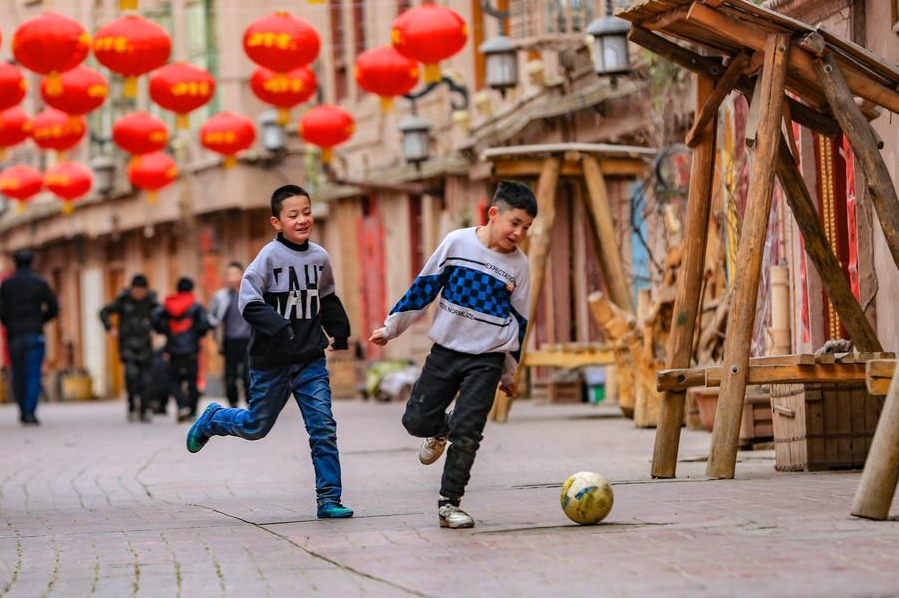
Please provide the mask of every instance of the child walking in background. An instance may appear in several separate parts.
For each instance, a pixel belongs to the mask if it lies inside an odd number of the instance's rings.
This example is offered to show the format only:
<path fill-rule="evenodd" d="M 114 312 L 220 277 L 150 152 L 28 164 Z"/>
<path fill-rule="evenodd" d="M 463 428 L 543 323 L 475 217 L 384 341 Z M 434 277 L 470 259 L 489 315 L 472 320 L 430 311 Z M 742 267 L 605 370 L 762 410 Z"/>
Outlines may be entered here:
<path fill-rule="evenodd" d="M 435 251 L 409 289 L 391 311 L 383 327 L 373 331 L 369 341 L 382 346 L 405 331 L 434 299 L 440 296 L 437 312 L 429 332 L 433 345 L 407 403 L 402 421 L 410 435 L 424 438 L 419 451 L 419 461 L 425 465 L 435 463 L 449 443 L 438 502 L 438 519 L 441 527 L 470 529 L 475 523 L 460 505 L 497 387 L 513 398 L 518 392 L 514 377 L 526 329 L 529 304 L 529 267 L 527 258 L 519 247 L 537 213 L 536 199 L 530 188 L 516 181 L 501 181 L 497 188 L 488 211 L 489 221 L 485 226 L 460 229 L 449 234 Z M 454 410 L 446 411 L 455 398 Z"/>
<path fill-rule="evenodd" d="M 238 300 L 239 310 L 252 329 L 250 344 L 250 395 L 247 409 L 226 408 L 216 403 L 210 404 L 187 434 L 187 450 L 194 453 L 201 450 L 212 436 L 233 436 L 256 441 L 267 435 L 292 393 L 298 404 L 308 433 L 315 476 L 318 518 L 348 518 L 354 512 L 341 504 L 342 485 L 335 423 L 331 408 L 331 392 L 324 351 L 330 346 L 336 350 L 346 350 L 350 329 L 348 317 L 335 291 L 335 284 L 329 255 L 322 247 L 309 241 L 314 225 L 310 195 L 298 185 L 285 185 L 275 190 L 271 197 L 271 224 L 279 235 L 263 248 L 244 272 Z"/>

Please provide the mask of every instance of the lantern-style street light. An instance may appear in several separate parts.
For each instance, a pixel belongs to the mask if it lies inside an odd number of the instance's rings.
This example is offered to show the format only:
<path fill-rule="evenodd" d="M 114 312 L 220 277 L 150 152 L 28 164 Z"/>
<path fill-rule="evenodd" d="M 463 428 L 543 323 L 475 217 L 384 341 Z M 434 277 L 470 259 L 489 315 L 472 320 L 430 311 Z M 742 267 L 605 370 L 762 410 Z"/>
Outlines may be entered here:
<path fill-rule="evenodd" d="M 630 73 L 627 36 L 630 28 L 629 22 L 613 15 L 612 0 L 607 0 L 607 9 L 606 16 L 591 22 L 586 31 L 594 40 L 594 67 L 598 76 L 611 76 L 613 83 L 616 76 Z"/>
<path fill-rule="evenodd" d="M 429 157 L 429 151 L 428 135 L 432 124 L 417 115 L 415 102 L 430 93 L 439 86 L 443 84 L 447 85 L 453 94 L 460 96 L 458 100 L 451 98 L 450 104 L 455 114 L 467 112 L 469 104 L 469 93 L 466 87 L 457 83 L 449 77 L 443 76 L 441 80 L 429 84 L 417 92 L 406 94 L 402 96 L 412 101 L 412 115 L 402 121 L 399 125 L 399 129 L 403 136 L 403 150 L 406 161 L 413 164 L 417 167 Z"/>
<path fill-rule="evenodd" d="M 105 199 L 111 194 L 114 189 L 115 175 L 116 168 L 115 161 L 110 156 L 103 154 L 99 154 L 90 159 L 89 164 L 93 177 L 93 191 Z"/>
<path fill-rule="evenodd" d="M 261 113 L 257 118 L 262 144 L 265 149 L 269 152 L 277 155 L 284 151 L 285 147 L 285 131 L 278 118 L 278 111 L 274 109 L 270 109 Z"/>
<path fill-rule="evenodd" d="M 504 98 L 506 91 L 518 85 L 518 54 L 510 39 L 505 34 L 505 21 L 510 15 L 509 11 L 501 11 L 493 7 L 490 0 L 482 0 L 481 5 L 484 12 L 498 19 L 498 35 L 485 41 L 479 46 L 479 50 L 485 57 L 486 82 L 489 87 L 498 90 Z"/>

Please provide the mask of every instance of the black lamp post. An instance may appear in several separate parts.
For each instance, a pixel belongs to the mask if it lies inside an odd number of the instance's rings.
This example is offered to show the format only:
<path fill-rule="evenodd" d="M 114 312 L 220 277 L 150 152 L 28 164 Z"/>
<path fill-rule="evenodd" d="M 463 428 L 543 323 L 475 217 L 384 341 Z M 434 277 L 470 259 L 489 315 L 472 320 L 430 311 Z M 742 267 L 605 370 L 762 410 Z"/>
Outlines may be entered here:
<path fill-rule="evenodd" d="M 505 36 L 505 21 L 510 15 L 509 11 L 501 11 L 493 7 L 490 0 L 482 0 L 481 5 L 484 12 L 498 19 L 498 35 L 483 42 L 479 47 L 479 51 L 486 57 L 486 82 L 489 87 L 498 90 L 505 98 L 506 90 L 518 86 L 518 53 L 509 38 Z"/>
<path fill-rule="evenodd" d="M 115 176 L 116 166 L 113 158 L 105 154 L 99 154 L 90 159 L 89 166 L 92 172 L 93 186 L 93 191 L 106 199 L 113 191 L 115 187 Z"/>
<path fill-rule="evenodd" d="M 450 104 L 454 112 L 467 111 L 469 103 L 468 90 L 465 86 L 458 84 L 447 76 L 443 76 L 441 80 L 427 85 L 419 91 L 403 95 L 412 102 L 412 115 L 401 121 L 398 127 L 403 137 L 402 141 L 404 158 L 408 162 L 413 164 L 417 167 L 429 157 L 429 133 L 432 126 L 427 120 L 418 116 L 415 102 L 430 93 L 440 85 L 447 85 L 453 94 L 458 95 L 459 99 L 451 98 Z"/>
<path fill-rule="evenodd" d="M 627 35 L 630 28 L 629 22 L 613 15 L 612 0 L 607 0 L 607 12 L 605 17 L 590 22 L 586 32 L 594 38 L 594 67 L 598 76 L 610 76 L 614 80 L 616 76 L 630 73 Z"/>

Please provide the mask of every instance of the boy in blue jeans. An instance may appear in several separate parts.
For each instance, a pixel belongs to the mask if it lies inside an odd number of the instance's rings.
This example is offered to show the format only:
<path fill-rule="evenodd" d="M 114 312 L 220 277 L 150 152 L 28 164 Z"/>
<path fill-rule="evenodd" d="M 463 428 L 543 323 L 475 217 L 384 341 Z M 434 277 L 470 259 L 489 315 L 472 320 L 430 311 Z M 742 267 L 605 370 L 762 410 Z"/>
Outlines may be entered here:
<path fill-rule="evenodd" d="M 318 518 L 349 518 L 354 512 L 341 504 L 342 485 L 335 423 L 331 408 L 331 391 L 324 353 L 332 336 L 334 350 L 348 349 L 349 320 L 337 295 L 329 255 L 322 247 L 309 241 L 314 222 L 309 194 L 298 185 L 285 185 L 272 192 L 270 223 L 279 234 L 260 251 L 243 275 L 238 300 L 239 310 L 252 329 L 249 346 L 250 366 L 250 395 L 247 409 L 226 408 L 216 403 L 210 404 L 189 431 L 186 442 L 188 451 L 195 453 L 201 450 L 212 436 L 234 436 L 255 441 L 267 436 L 292 392 L 300 408 L 308 435 L 315 475 Z"/>
<path fill-rule="evenodd" d="M 411 435 L 424 438 L 419 451 L 419 461 L 425 465 L 435 463 L 449 443 L 438 502 L 438 518 L 441 528 L 471 528 L 475 521 L 459 507 L 497 388 L 514 397 L 518 389 L 514 376 L 526 330 L 529 305 L 529 267 L 527 258 L 518 246 L 525 236 L 537 213 L 537 202 L 531 189 L 520 182 L 502 181 L 498 186 L 488 211 L 489 221 L 485 226 L 462 229 L 450 233 L 435 251 L 402 299 L 393 307 L 383 327 L 373 331 L 370 341 L 381 346 L 401 334 L 440 295 L 438 309 L 428 335 L 434 343 L 408 401 L 402 422 Z M 455 398 L 455 408 L 448 413 L 447 408 Z"/>

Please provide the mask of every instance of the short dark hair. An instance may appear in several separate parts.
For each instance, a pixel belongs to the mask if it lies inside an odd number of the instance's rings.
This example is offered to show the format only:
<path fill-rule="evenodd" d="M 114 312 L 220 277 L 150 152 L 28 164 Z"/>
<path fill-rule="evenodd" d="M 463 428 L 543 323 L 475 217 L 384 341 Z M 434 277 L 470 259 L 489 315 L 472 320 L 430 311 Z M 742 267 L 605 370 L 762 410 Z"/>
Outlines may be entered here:
<path fill-rule="evenodd" d="M 271 200 L 271 208 L 272 216 L 279 218 L 283 201 L 291 197 L 300 196 L 305 196 L 311 200 L 309 193 L 303 188 L 294 184 L 287 184 L 278 188 L 272 193 Z"/>
<path fill-rule="evenodd" d="M 188 292 L 193 290 L 194 286 L 194 282 L 191 278 L 187 277 L 182 277 L 177 280 L 176 288 L 177 292 Z"/>
<path fill-rule="evenodd" d="M 130 286 L 133 287 L 137 287 L 148 288 L 148 281 L 146 277 L 142 274 L 135 274 L 132 279 Z"/>
<path fill-rule="evenodd" d="M 242 271 L 244 270 L 244 268 L 241 262 L 234 260 L 232 260 L 227 264 L 227 268 L 233 267 L 238 269 Z"/>
<path fill-rule="evenodd" d="M 523 183 L 517 181 L 507 180 L 501 180 L 497 186 L 495 193 L 491 202 L 491 206 L 497 206 L 501 212 L 511 208 L 523 209 L 528 215 L 535 218 L 537 216 L 538 208 L 536 198 L 530 187 Z"/>
<path fill-rule="evenodd" d="M 30 249 L 24 248 L 17 251 L 13 254 L 13 260 L 17 268 L 18 267 L 30 267 L 34 259 L 34 253 Z"/>

